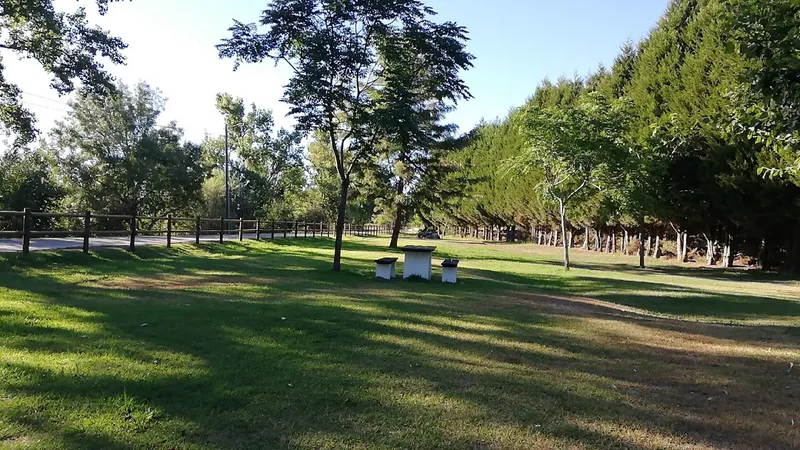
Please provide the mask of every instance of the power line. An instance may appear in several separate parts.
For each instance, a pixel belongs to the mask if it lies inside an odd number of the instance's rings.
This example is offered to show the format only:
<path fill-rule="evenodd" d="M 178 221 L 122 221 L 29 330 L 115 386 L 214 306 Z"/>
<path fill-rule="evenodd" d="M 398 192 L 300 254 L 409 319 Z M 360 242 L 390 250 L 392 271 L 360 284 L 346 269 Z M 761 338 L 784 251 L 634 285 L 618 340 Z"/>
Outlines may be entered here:
<path fill-rule="evenodd" d="M 61 105 L 70 106 L 69 104 L 63 101 L 50 98 L 40 95 L 32 93 L 25 91 L 19 91 L 25 95 L 29 95 L 37 98 L 55 103 L 57 103 Z"/>
<path fill-rule="evenodd" d="M 61 109 L 45 105 L 23 100 L 23 105 L 28 106 L 32 106 L 39 107 L 51 110 L 65 113 L 69 113 L 70 111 L 69 110 Z"/>

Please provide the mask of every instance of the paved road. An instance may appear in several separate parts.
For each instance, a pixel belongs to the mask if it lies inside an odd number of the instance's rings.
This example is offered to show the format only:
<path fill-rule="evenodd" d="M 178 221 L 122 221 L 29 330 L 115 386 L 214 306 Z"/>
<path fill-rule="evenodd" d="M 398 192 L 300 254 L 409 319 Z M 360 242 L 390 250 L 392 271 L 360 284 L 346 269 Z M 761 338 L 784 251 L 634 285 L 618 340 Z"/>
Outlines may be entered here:
<path fill-rule="evenodd" d="M 30 251 L 47 251 L 69 249 L 81 249 L 83 244 L 83 237 L 73 238 L 40 238 L 31 240 Z M 110 247 L 129 247 L 129 237 L 122 237 L 91 237 L 89 246 L 93 248 Z M 136 246 L 166 246 L 166 236 L 137 236 L 135 242 Z M 22 252 L 22 239 L 0 239 L 0 253 L 15 252 Z M 172 236 L 172 244 L 195 243 L 195 235 Z M 206 242 L 218 242 L 219 234 L 209 234 L 200 236 L 200 240 Z M 225 235 L 225 241 L 234 241 L 239 239 L 236 234 Z M 244 239 L 256 239 L 256 234 L 244 234 Z M 272 237 L 269 233 L 261 233 L 261 239 L 268 239 Z M 283 238 L 283 233 L 276 233 L 275 238 Z M 293 233 L 289 233 L 288 237 L 293 237 Z M 299 237 L 303 235 L 301 230 Z"/>

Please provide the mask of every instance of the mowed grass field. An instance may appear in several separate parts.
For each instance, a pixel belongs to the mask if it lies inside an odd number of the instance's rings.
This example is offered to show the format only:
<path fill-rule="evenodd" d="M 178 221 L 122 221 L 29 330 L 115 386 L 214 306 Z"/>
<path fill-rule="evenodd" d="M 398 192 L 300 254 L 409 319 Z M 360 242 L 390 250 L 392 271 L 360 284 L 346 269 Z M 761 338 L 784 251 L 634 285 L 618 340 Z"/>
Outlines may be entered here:
<path fill-rule="evenodd" d="M 564 274 L 557 248 L 440 240 L 433 262 L 452 256 L 462 260 L 458 285 L 442 285 L 435 269 L 433 282 L 374 280 L 374 259 L 392 254 L 385 239 L 350 238 L 345 242 L 344 273 L 331 273 L 332 241 L 323 239 L 139 249 L 134 256 L 120 250 L 102 250 L 87 256 L 77 252 L 0 255 L 0 448 L 74 449 L 433 448 L 476 449 L 583 448 L 800 448 L 800 281 L 779 275 L 682 267 L 650 260 L 652 269 L 635 269 L 635 258 L 575 251 L 576 269 Z"/>

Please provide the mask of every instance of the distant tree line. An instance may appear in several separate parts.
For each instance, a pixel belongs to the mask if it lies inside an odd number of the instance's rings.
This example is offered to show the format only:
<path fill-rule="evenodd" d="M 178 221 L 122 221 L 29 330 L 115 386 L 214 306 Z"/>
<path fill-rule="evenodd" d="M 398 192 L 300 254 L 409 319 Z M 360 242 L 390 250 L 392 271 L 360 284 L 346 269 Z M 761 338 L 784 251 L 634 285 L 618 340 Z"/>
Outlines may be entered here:
<path fill-rule="evenodd" d="M 501 120 L 480 124 L 467 148 L 449 155 L 449 163 L 459 168 L 454 175 L 466 180 L 457 201 L 443 202 L 424 217 L 428 223 L 475 232 L 476 227 L 493 226 L 516 230 L 516 237 L 583 248 L 639 253 L 644 266 L 644 255 L 662 256 L 668 253 L 684 261 L 694 252 L 708 264 L 730 265 L 738 254 L 766 268 L 785 267 L 800 271 L 800 154 L 798 146 L 800 58 L 796 48 L 800 48 L 800 5 L 790 0 L 763 2 L 756 0 L 674 0 L 651 34 L 637 44 L 626 42 L 611 68 L 602 67 L 588 76 L 542 82 L 528 102 Z"/>

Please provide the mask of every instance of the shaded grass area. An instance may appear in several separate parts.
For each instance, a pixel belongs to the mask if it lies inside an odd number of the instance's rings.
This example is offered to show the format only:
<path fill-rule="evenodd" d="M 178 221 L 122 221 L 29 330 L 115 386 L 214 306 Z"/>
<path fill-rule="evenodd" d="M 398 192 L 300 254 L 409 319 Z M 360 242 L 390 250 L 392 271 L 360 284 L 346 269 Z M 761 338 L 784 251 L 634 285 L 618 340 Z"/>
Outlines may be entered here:
<path fill-rule="evenodd" d="M 0 263 L 0 448 L 474 448 L 792 448 L 800 445 L 800 416 L 797 412 L 800 371 L 788 370 L 790 362 L 800 363 L 797 282 L 777 276 L 688 270 L 663 264 L 645 271 L 623 268 L 625 259 L 575 252 L 579 268 L 564 275 L 551 249 L 440 241 L 436 256 L 461 258 L 460 284 L 373 280 L 373 259 L 393 253 L 378 239 L 349 239 L 345 244 L 344 274 L 330 273 L 332 240 L 306 240 L 140 249 L 135 255 L 109 249 L 86 256 L 76 252 L 5 256 Z M 737 327 L 704 322 L 735 322 Z"/>

